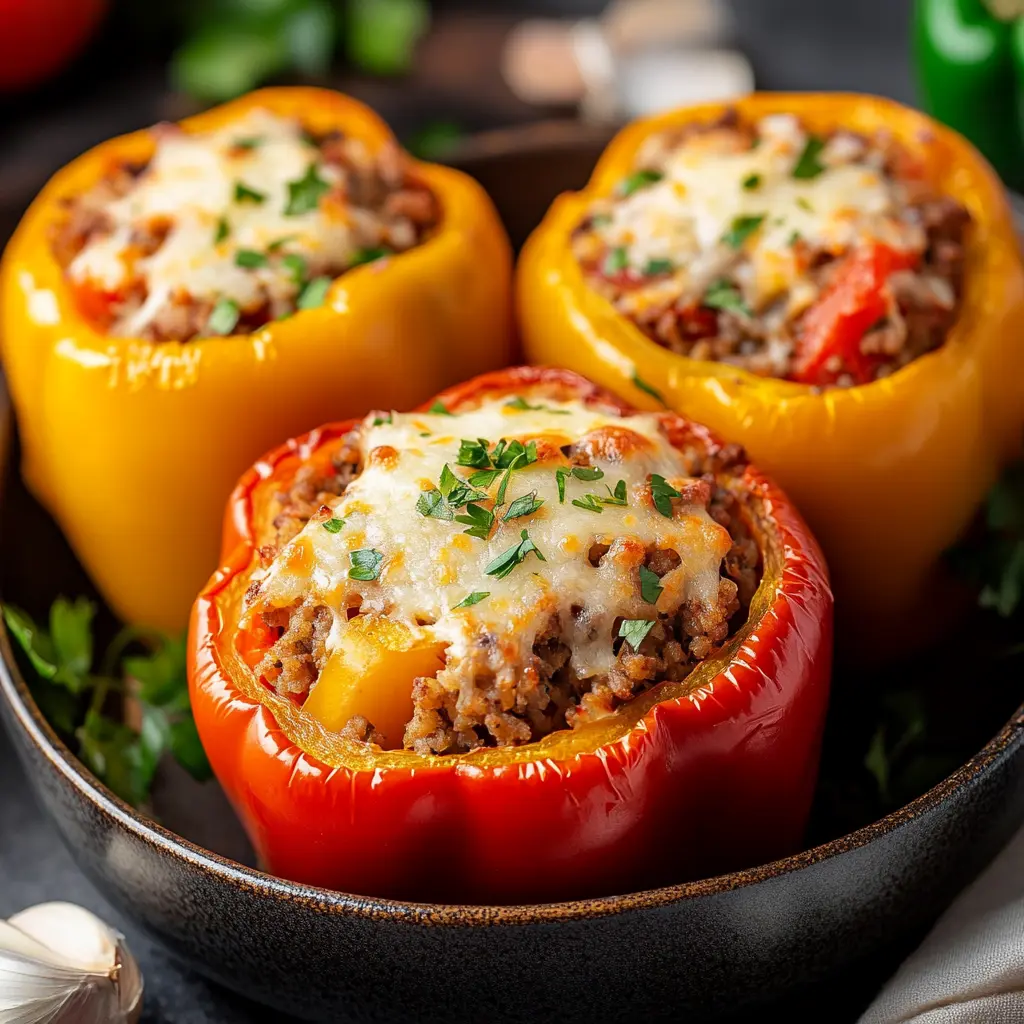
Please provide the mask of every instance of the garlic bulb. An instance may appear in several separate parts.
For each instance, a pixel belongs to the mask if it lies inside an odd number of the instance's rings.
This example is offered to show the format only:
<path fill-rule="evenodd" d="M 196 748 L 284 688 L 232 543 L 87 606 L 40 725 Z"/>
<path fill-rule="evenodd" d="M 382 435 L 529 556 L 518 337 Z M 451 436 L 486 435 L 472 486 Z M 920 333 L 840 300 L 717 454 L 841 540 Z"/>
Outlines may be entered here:
<path fill-rule="evenodd" d="M 125 946 L 123 937 L 86 909 L 67 903 L 53 902 L 31 907 L 0 923 L 0 1024 L 135 1024 L 142 1008 L 143 982 L 137 964 Z"/>

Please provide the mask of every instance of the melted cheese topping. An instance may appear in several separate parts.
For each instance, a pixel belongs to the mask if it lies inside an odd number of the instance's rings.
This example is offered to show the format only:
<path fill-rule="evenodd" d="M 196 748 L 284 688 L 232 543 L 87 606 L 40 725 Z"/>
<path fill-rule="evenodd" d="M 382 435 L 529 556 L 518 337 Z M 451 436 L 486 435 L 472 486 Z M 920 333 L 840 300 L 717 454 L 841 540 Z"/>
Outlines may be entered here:
<path fill-rule="evenodd" d="M 503 396 L 456 417 L 437 414 L 393 414 L 391 423 L 364 422 L 360 435 L 364 469 L 331 507 L 331 517 L 345 521 L 337 533 L 324 528 L 323 519 L 311 521 L 263 573 L 251 610 L 285 607 L 310 596 L 333 611 L 334 618 L 327 644 L 328 655 L 345 642 L 346 632 L 369 616 L 400 622 L 419 640 L 445 643 L 450 666 L 482 642 L 508 665 L 527 663 L 536 636 L 556 617 L 559 634 L 573 649 L 573 666 L 580 679 L 607 672 L 613 667 L 616 618 L 653 619 L 692 601 L 708 608 L 718 601 L 721 561 L 731 547 L 730 535 L 699 505 L 677 506 L 669 519 L 652 505 L 649 475 L 658 474 L 679 488 L 688 478 L 682 455 L 667 442 L 655 415 L 616 416 L 570 401 L 523 410 Z M 486 540 L 467 534 L 463 523 L 421 515 L 416 502 L 438 487 L 445 465 L 463 482 L 478 470 L 456 465 L 462 438 L 536 443 L 536 461 L 511 471 L 504 503 Z M 643 600 L 638 571 L 650 547 L 674 549 L 682 562 L 660 580 L 663 589 L 655 605 Z M 556 469 L 571 469 L 562 447 L 580 441 L 604 476 L 599 480 L 565 479 L 565 502 L 560 501 Z M 523 543 L 523 530 L 535 547 L 503 577 L 486 572 L 493 560 Z M 380 573 L 370 582 L 351 578 L 354 551 L 379 552 Z M 589 504 L 588 493 L 606 497 L 624 480 L 627 505 L 599 503 L 600 513 L 572 504 L 573 499 Z M 532 514 L 504 521 L 513 500 L 532 493 L 544 504 Z M 501 476 L 480 488 L 490 495 L 478 505 L 492 510 Z M 594 544 L 611 546 L 597 567 L 587 558 Z M 458 607 L 470 594 L 488 595 L 469 607 Z M 358 608 L 363 616 L 351 620 L 346 610 Z"/>
<path fill-rule="evenodd" d="M 342 170 L 318 159 L 318 151 L 303 135 L 301 123 L 257 108 L 230 125 L 206 134 L 188 134 L 172 128 L 160 134 L 152 160 L 128 193 L 104 208 L 111 230 L 95 235 L 69 265 L 70 277 L 116 293 L 138 276 L 146 280 L 147 299 L 118 333 L 141 334 L 161 308 L 179 291 L 201 301 L 234 300 L 242 311 L 261 306 L 269 295 L 272 302 L 293 302 L 302 278 L 278 258 L 255 270 L 235 264 L 239 250 L 300 254 L 313 265 L 340 267 L 349 264 L 355 247 L 348 214 L 342 203 L 322 201 L 310 211 L 288 216 L 289 184 L 302 180 L 313 165 L 319 178 L 333 187 L 342 181 Z M 169 225 L 167 238 L 153 254 L 136 260 L 133 254 L 133 235 L 156 225 Z M 239 184 L 263 197 L 261 201 L 237 197 Z"/>
<path fill-rule="evenodd" d="M 698 132 L 667 153 L 661 152 L 656 165 L 663 177 L 600 209 L 603 218 L 594 229 L 608 248 L 622 247 L 628 266 L 642 274 L 652 262 L 668 260 L 676 270 L 666 288 L 675 296 L 681 290 L 697 302 L 714 281 L 729 274 L 738 283 L 748 305 L 756 310 L 789 289 L 798 307 L 816 294 L 802 295 L 799 285 L 805 270 L 793 245 L 799 237 L 814 249 L 839 254 L 864 241 L 877 240 L 898 249 L 924 249 L 924 229 L 899 217 L 903 202 L 901 183 L 887 176 L 868 151 L 850 136 L 835 135 L 818 156 L 825 169 L 813 177 L 797 178 L 793 173 L 809 139 L 794 116 L 774 115 L 756 123 L 759 143 L 751 149 L 746 136 L 728 127 Z M 729 245 L 728 236 L 744 218 L 764 218 L 739 246 Z M 638 167 L 652 166 L 640 152 Z"/>

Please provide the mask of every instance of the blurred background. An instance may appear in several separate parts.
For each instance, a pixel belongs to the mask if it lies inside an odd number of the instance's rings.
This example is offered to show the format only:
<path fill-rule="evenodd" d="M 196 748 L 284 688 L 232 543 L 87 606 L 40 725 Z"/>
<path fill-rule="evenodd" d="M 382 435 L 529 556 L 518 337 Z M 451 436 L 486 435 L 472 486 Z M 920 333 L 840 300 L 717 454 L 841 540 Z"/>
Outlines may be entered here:
<path fill-rule="evenodd" d="M 599 137 L 620 121 L 658 108 L 761 89 L 847 89 L 877 92 L 911 103 L 916 97 L 911 57 L 911 0 L 860 0 L 845 3 L 814 0 L 415 0 L 0 0 L 0 240 L 4 239 L 39 186 L 57 167 L 104 138 L 161 120 L 173 120 L 264 83 L 297 82 L 330 85 L 374 105 L 413 151 L 428 158 L 455 159 L 482 143 L 474 134 L 539 121 L 570 121 L 570 130 Z"/>

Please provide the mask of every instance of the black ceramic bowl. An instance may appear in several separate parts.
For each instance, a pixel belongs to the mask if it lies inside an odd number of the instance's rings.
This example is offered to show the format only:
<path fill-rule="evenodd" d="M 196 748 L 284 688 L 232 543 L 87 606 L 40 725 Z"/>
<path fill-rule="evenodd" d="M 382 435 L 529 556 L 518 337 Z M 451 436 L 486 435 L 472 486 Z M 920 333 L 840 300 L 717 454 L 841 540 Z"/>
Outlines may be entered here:
<path fill-rule="evenodd" d="M 785 997 L 792 1014 L 800 995 L 828 985 L 829 1020 L 847 1019 L 967 881 L 990 859 L 1024 817 L 1024 708 L 985 743 L 1017 702 L 1007 684 L 996 684 L 976 661 L 947 652 L 897 669 L 926 680 L 940 663 L 966 749 L 983 748 L 940 784 L 880 821 L 783 861 L 712 879 L 598 900 L 502 908 L 406 904 L 329 892 L 281 881 L 242 864 L 251 856 L 214 785 L 199 796 L 181 780 L 165 780 L 154 801 L 165 828 L 117 800 L 63 745 L 33 703 L 5 634 L 0 637 L 0 710 L 31 784 L 82 867 L 107 895 L 198 971 L 270 1006 L 303 1016 L 343 1021 L 430 1020 L 469 1015 L 489 1021 L 596 1020 L 743 1018 L 747 1009 Z M 457 161 L 486 184 L 519 244 L 557 192 L 582 184 L 605 140 L 602 134 L 541 128 L 477 138 Z M 21 489 L 9 429 L 0 440 L 8 463 L 0 512 L 0 580 L 5 598 L 39 613 L 57 593 L 80 594 L 89 586 L 54 525 Z M 864 756 L 846 749 L 841 739 L 856 716 L 858 688 L 887 684 L 887 676 L 841 678 L 835 692 L 854 695 L 833 708 L 825 761 Z M 818 823 L 832 821 L 843 793 L 825 788 L 819 794 Z M 960 714 L 969 695 L 975 716 Z"/>

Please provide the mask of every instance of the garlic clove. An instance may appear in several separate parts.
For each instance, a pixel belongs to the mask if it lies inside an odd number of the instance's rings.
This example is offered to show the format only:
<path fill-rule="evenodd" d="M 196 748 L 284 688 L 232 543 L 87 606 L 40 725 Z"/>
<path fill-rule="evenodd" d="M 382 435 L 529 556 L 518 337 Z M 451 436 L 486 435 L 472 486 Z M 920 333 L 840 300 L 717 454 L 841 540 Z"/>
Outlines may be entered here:
<path fill-rule="evenodd" d="M 0 924 L 0 1024 L 135 1024 L 141 1014 L 143 983 L 138 966 L 124 944 L 123 937 L 87 910 L 68 903 L 50 903 L 31 907 Z"/>

